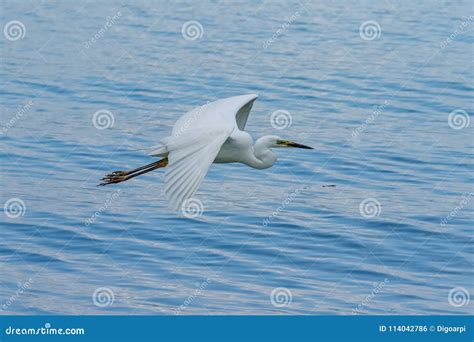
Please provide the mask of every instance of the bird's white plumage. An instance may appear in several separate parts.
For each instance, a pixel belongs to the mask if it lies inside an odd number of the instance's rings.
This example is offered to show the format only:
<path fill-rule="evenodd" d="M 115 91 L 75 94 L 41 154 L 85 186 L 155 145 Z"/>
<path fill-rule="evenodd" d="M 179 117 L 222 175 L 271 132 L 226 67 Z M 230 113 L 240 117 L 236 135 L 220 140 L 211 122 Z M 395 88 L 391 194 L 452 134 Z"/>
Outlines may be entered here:
<path fill-rule="evenodd" d="M 219 100 L 196 108 L 183 115 L 175 124 L 172 131 L 172 135 L 161 140 L 159 145 L 152 147 L 149 155 L 158 156 L 168 156 L 168 167 L 165 174 L 165 185 L 164 190 L 171 206 L 177 210 L 187 199 L 192 197 L 203 180 L 210 166 L 215 160 L 222 146 L 235 131 L 239 131 L 244 129 L 254 101 L 258 95 L 251 94 Z"/>
<path fill-rule="evenodd" d="M 202 182 L 212 163 L 241 163 L 256 169 L 265 169 L 271 167 L 277 161 L 277 157 L 272 148 L 285 147 L 313 148 L 283 139 L 275 135 L 268 135 L 261 137 L 254 143 L 251 135 L 244 131 L 247 120 L 254 101 L 258 95 L 250 94 L 220 100 L 195 108 L 178 119 L 173 128 L 171 135 L 161 140 L 159 144 L 150 148 L 149 155 L 162 158 L 158 161 L 127 171 L 115 171 L 106 175 L 102 180 L 101 185 L 120 183 L 159 168 L 166 167 L 164 192 L 172 209 L 185 209 L 186 200 L 192 197 Z"/>
<path fill-rule="evenodd" d="M 244 129 L 253 103 L 258 97 L 256 94 L 250 94 L 222 99 L 197 107 L 180 117 L 175 124 L 172 131 L 172 136 L 180 135 L 198 130 L 202 127 L 209 128 L 216 128 L 232 126 L 242 130 Z"/>
<path fill-rule="evenodd" d="M 171 148 L 168 156 L 168 167 L 165 173 L 165 185 L 164 190 L 172 208 L 179 208 L 184 201 L 193 195 L 203 180 L 221 147 L 232 131 L 223 129 L 222 131 L 208 132 L 199 135 L 199 139 L 195 141 L 194 136 L 189 136 L 184 139 L 189 144 L 179 144 L 180 147 L 176 149 Z"/>

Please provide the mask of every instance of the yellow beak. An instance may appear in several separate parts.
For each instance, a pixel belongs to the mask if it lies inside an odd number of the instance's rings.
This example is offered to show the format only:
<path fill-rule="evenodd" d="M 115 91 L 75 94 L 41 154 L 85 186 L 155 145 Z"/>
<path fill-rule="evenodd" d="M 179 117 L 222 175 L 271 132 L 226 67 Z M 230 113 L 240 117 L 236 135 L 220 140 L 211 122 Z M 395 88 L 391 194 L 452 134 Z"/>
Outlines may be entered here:
<path fill-rule="evenodd" d="M 277 145 L 280 145 L 290 147 L 308 149 L 313 149 L 313 148 L 308 146 L 297 143 L 292 141 L 286 140 L 277 140 Z"/>

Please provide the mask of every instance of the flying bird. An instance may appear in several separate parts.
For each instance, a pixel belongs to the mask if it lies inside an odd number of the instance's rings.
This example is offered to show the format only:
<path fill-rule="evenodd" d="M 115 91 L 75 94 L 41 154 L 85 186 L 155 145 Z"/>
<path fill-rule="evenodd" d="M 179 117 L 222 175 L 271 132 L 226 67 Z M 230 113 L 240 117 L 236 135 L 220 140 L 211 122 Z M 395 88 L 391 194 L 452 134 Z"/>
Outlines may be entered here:
<path fill-rule="evenodd" d="M 171 136 L 161 139 L 159 144 L 149 149 L 149 155 L 162 158 L 158 161 L 127 171 L 115 171 L 105 176 L 100 185 L 105 185 L 123 182 L 156 169 L 166 167 L 164 192 L 169 201 L 170 207 L 176 210 L 180 208 L 186 200 L 192 197 L 202 182 L 212 163 L 242 163 L 256 169 L 265 169 L 270 167 L 277 161 L 277 157 L 271 148 L 294 148 L 313 149 L 307 146 L 272 135 L 260 137 L 253 145 L 253 140 L 250 134 L 244 131 L 252 106 L 258 96 L 253 94 L 227 98 L 215 101 L 196 108 L 188 112 L 176 121 L 173 127 Z"/>

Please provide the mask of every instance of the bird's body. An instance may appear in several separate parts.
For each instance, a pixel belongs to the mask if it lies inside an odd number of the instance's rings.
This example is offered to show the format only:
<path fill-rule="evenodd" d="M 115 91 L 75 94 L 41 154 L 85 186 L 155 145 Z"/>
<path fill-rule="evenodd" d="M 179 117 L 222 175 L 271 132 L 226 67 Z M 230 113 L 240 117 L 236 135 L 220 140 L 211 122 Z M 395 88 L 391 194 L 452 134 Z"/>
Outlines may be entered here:
<path fill-rule="evenodd" d="M 243 162 L 245 156 L 242 152 L 248 151 L 252 148 L 253 144 L 253 140 L 250 134 L 246 132 L 235 129 L 229 137 L 224 143 L 221 147 L 213 163 L 224 163 Z"/>
<path fill-rule="evenodd" d="M 228 98 L 209 103 L 191 110 L 178 119 L 173 127 L 171 136 L 161 139 L 160 144 L 150 148 L 149 155 L 163 158 L 159 161 L 131 171 L 117 171 L 106 176 L 103 185 L 121 182 L 160 167 L 167 166 L 164 191 L 169 200 L 172 207 L 178 209 L 187 199 L 191 198 L 202 181 L 212 163 L 242 163 L 257 169 L 264 169 L 272 166 L 278 160 L 271 147 L 290 147 L 311 148 L 306 146 L 282 139 L 277 136 L 265 136 L 257 140 L 254 145 L 250 134 L 244 131 L 249 114 L 257 95 L 252 94 Z"/>
<path fill-rule="evenodd" d="M 274 152 L 261 142 L 258 141 L 254 146 L 253 139 L 249 133 L 237 129 L 232 132 L 230 137 L 225 141 L 215 159 L 213 163 L 242 163 L 257 169 L 263 169 L 271 167 L 276 162 L 277 158 Z"/>

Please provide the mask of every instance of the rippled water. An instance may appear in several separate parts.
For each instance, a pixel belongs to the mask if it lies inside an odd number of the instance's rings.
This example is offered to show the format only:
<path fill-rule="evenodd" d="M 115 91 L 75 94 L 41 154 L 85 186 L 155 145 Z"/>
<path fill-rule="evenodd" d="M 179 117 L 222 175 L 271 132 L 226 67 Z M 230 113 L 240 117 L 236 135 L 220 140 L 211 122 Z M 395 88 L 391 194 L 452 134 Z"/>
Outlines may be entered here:
<path fill-rule="evenodd" d="M 473 110 L 473 10 L 471 2 L 372 2 L 316 4 L 313 0 L 284 4 L 269 2 L 132 2 L 30 2 L 2 1 L 0 15 L 3 28 L 14 19 L 25 25 L 19 37 L 7 32 L 1 38 L 1 89 L 0 202 L 8 208 L 0 216 L 0 306 L 9 314 L 352 314 L 465 314 L 474 311 L 466 296 L 473 293 L 472 195 L 473 125 L 466 122 Z M 250 93 L 259 93 L 246 129 L 255 137 L 276 134 L 315 147 L 315 151 L 278 149 L 279 161 L 273 168 L 261 171 L 238 165 L 214 165 L 197 193 L 204 206 L 202 216 L 190 219 L 169 210 L 162 194 L 163 172 L 156 172 L 116 186 L 96 187 L 100 177 L 113 170 L 133 167 L 153 161 L 139 150 L 154 144 L 168 134 L 175 120 L 187 110 L 215 99 Z M 93 125 L 93 114 L 101 109 L 113 113 L 114 126 L 100 130 Z M 292 123 L 279 131 L 271 126 L 270 115 L 279 109 L 290 112 Z M 198 21 L 204 31 L 183 33 L 182 26 L 188 21 Z M 370 19 L 369 28 L 361 33 L 358 28 Z"/>

